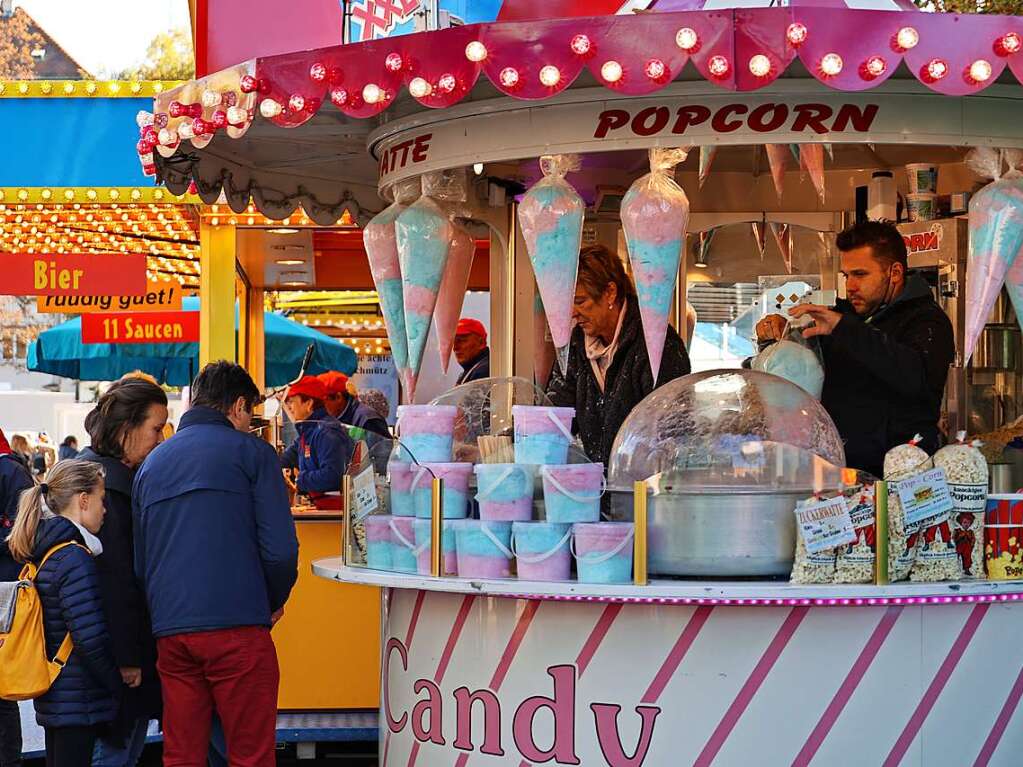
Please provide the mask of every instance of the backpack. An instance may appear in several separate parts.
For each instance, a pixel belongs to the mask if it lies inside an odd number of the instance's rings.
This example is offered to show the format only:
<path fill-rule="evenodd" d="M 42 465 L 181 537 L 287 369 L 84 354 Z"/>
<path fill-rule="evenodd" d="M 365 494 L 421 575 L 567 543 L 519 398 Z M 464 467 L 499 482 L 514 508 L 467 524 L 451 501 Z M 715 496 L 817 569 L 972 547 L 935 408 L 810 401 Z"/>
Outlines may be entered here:
<path fill-rule="evenodd" d="M 51 555 L 65 547 L 79 544 L 72 542 L 63 542 L 50 549 L 37 566 L 31 563 L 25 565 L 17 582 L 0 584 L 0 699 L 13 701 L 33 699 L 48 691 L 66 663 L 73 649 L 73 644 L 70 633 L 66 635 L 53 659 L 49 659 L 46 652 L 42 604 L 35 586 L 36 577 Z"/>

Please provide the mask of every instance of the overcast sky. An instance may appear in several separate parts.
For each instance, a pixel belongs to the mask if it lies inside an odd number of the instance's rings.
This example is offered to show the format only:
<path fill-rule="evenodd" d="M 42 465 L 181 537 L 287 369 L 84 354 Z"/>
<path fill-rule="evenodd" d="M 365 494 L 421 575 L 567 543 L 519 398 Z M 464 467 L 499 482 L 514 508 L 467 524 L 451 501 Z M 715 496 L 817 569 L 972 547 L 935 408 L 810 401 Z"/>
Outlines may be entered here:
<path fill-rule="evenodd" d="M 15 0 L 15 5 L 25 9 L 81 66 L 94 75 L 126 69 L 142 60 L 149 42 L 158 33 L 177 27 L 189 28 L 188 0 Z"/>

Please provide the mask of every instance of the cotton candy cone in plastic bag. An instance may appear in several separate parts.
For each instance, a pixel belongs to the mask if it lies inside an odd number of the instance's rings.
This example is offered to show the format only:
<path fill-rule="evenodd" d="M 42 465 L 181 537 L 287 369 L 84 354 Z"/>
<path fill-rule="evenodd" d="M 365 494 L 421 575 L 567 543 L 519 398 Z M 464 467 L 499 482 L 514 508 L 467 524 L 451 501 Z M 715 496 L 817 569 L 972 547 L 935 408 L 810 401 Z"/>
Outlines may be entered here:
<path fill-rule="evenodd" d="M 437 339 L 442 371 L 447 374 L 455 334 L 467 289 L 475 248 L 475 241 L 469 232 L 457 224 L 452 226 L 453 235 L 447 263 L 440 285 L 434 316 L 434 329 Z"/>
<path fill-rule="evenodd" d="M 540 163 L 544 177 L 524 194 L 518 208 L 518 217 L 555 346 L 560 348 L 569 344 L 573 327 L 572 314 L 585 207 L 585 203 L 564 178 L 567 173 L 578 168 L 578 159 L 572 155 L 543 156 Z"/>
<path fill-rule="evenodd" d="M 808 173 L 820 199 L 823 203 L 825 196 L 824 148 L 822 144 L 804 144 L 799 147 L 801 167 L 805 168 Z"/>
<path fill-rule="evenodd" d="M 651 172 L 634 182 L 622 200 L 621 218 L 637 290 L 640 313 L 651 370 L 655 383 L 659 372 L 675 285 L 684 246 L 690 207 L 686 194 L 673 178 L 674 168 L 687 157 L 686 149 L 650 149 Z"/>
<path fill-rule="evenodd" d="M 409 397 L 414 397 L 414 384 L 420 372 L 434 310 L 436 306 L 441 282 L 451 249 L 452 227 L 448 217 L 433 198 L 423 196 L 401 213 L 396 220 L 395 231 L 402 277 L 406 329 L 408 340 L 408 367 L 411 372 Z"/>
<path fill-rule="evenodd" d="M 751 228 L 757 247 L 761 261 L 764 259 L 766 248 L 767 227 L 766 222 L 751 222 Z"/>
<path fill-rule="evenodd" d="M 786 169 L 791 155 L 788 145 L 780 144 L 767 144 L 765 147 L 776 193 L 779 199 L 782 197 L 784 189 L 784 182 Z"/>
<path fill-rule="evenodd" d="M 792 245 L 790 229 L 788 224 L 773 222 L 769 223 L 770 228 L 780 251 L 788 274 L 791 274 L 793 270 L 792 259 Z"/>
<path fill-rule="evenodd" d="M 533 321 L 534 337 L 534 378 L 538 387 L 545 390 L 550 377 L 555 360 L 555 349 L 549 329 L 541 297 L 536 293 L 534 301 L 534 317 Z"/>
<path fill-rule="evenodd" d="M 717 151 L 717 146 L 701 146 L 699 158 L 699 186 L 701 189 L 709 176 Z"/>
<path fill-rule="evenodd" d="M 400 213 L 405 210 L 405 206 L 396 202 L 385 209 L 371 220 L 364 228 L 363 239 L 375 287 L 377 292 L 394 363 L 399 373 L 409 365 L 402 278 L 395 232 L 395 223 Z"/>

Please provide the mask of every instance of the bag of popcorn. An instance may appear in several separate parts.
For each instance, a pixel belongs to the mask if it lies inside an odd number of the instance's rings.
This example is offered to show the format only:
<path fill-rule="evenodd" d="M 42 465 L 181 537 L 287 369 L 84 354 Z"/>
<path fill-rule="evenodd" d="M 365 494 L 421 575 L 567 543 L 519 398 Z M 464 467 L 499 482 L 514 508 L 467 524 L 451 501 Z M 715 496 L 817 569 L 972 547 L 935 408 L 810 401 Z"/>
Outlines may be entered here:
<path fill-rule="evenodd" d="M 945 447 L 938 451 L 933 458 L 935 466 L 945 470 L 954 506 L 951 518 L 951 534 L 960 569 L 956 577 L 984 577 L 984 524 L 988 485 L 988 465 L 979 448 L 980 442 L 965 442 L 965 432 L 959 432 L 957 443 Z"/>
<path fill-rule="evenodd" d="M 876 552 L 875 495 L 873 482 L 865 482 L 861 485 L 853 487 L 847 491 L 847 500 L 850 510 L 850 515 L 856 535 L 856 540 L 838 548 L 834 583 L 873 583 Z"/>
<path fill-rule="evenodd" d="M 933 468 L 933 460 L 917 445 L 923 438 L 918 434 L 909 443 L 896 446 L 887 452 L 884 461 L 884 479 L 891 484 L 888 495 L 889 535 L 889 581 L 894 582 L 908 579 L 915 560 L 917 536 L 906 528 L 902 507 L 898 496 L 897 487 L 898 481 L 907 479 L 927 471 Z"/>
<path fill-rule="evenodd" d="M 790 578 L 790 582 L 796 584 L 822 584 L 834 582 L 837 549 L 832 548 L 813 553 L 808 552 L 802 534 L 797 529 L 795 556 Z M 799 504 L 815 502 L 820 499 L 817 496 L 812 496 Z"/>

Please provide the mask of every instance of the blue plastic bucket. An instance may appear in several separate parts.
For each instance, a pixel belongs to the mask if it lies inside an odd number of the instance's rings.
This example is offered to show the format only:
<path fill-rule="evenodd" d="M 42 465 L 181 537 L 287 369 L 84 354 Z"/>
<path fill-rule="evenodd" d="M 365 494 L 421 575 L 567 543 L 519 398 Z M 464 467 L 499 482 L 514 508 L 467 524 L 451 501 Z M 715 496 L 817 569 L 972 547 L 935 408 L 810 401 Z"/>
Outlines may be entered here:
<path fill-rule="evenodd" d="M 577 565 L 577 577 L 580 582 L 602 584 L 613 584 L 628 583 L 632 581 L 633 547 L 634 527 L 632 523 L 616 522 L 600 522 L 598 523 L 578 523 L 573 525 L 572 549 Z"/>
<path fill-rule="evenodd" d="M 566 524 L 555 524 L 544 522 L 513 522 L 511 550 L 516 554 L 517 573 L 520 580 L 529 580 L 563 582 L 571 579 L 571 559 L 570 548 L 571 526 Z"/>
<path fill-rule="evenodd" d="M 481 519 L 489 521 L 527 521 L 532 519 L 535 476 L 535 466 L 515 464 L 477 464 L 474 469 L 478 479 L 477 498 L 479 505 Z"/>
<path fill-rule="evenodd" d="M 392 516 L 390 523 L 393 544 L 392 549 L 392 571 L 407 573 L 417 573 L 417 564 L 414 525 L 415 519 L 411 517 L 398 517 Z"/>
<path fill-rule="evenodd" d="M 431 532 L 432 520 L 428 519 L 414 519 L 415 549 L 417 560 L 417 570 L 420 575 L 431 575 Z M 442 520 L 441 547 L 442 554 L 441 575 L 458 575 L 455 533 L 452 521 Z"/>
<path fill-rule="evenodd" d="M 559 465 L 541 466 L 540 473 L 543 483 L 546 516 L 547 522 L 563 524 L 592 522 L 598 522 L 600 518 L 600 501 L 606 486 L 603 471 L 603 463 L 584 463 Z"/>
<path fill-rule="evenodd" d="M 393 564 L 393 538 L 390 527 L 391 515 L 369 515 L 364 518 L 363 522 L 366 534 L 367 566 L 372 569 L 391 571 Z"/>
<path fill-rule="evenodd" d="M 512 523 L 465 519 L 451 521 L 455 531 L 458 572 L 461 578 L 511 578 L 511 566 L 514 556 L 510 548 L 511 543 Z"/>

